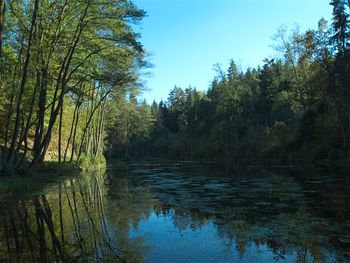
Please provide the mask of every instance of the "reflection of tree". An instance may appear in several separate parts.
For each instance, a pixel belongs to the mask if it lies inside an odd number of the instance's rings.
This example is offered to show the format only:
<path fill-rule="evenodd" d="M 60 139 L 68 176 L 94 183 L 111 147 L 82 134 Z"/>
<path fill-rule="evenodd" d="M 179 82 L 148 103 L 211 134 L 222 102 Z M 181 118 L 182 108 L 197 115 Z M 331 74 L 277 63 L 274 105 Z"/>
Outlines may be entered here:
<path fill-rule="evenodd" d="M 325 262 L 328 257 L 335 256 L 337 261 L 341 262 L 345 259 L 341 256 L 344 252 L 349 250 L 349 244 L 335 244 L 332 239 L 336 236 L 340 236 L 348 231 L 350 225 L 346 226 L 346 222 L 334 221 L 335 218 L 327 218 L 321 217 L 316 213 L 312 207 L 302 206 L 295 211 L 279 213 L 270 217 L 264 215 L 263 211 L 255 210 L 255 216 L 247 209 L 242 209 L 243 213 L 233 213 L 228 217 L 219 218 L 215 215 L 212 219 L 215 223 L 219 236 L 225 240 L 230 240 L 228 247 L 235 246 L 233 249 L 239 253 L 240 257 L 244 256 L 247 247 L 253 244 L 257 246 L 266 246 L 274 253 L 276 259 L 283 260 L 285 256 L 295 254 L 297 262 Z"/>
<path fill-rule="evenodd" d="M 0 218 L 2 223 L 0 227 L 0 262 L 26 262 L 30 261 L 35 262 L 97 261 L 108 259 L 118 260 L 122 262 L 129 261 L 128 255 L 116 240 L 111 240 L 112 237 L 116 238 L 119 234 L 110 229 L 105 212 L 106 198 L 105 179 L 103 174 L 92 174 L 64 181 L 58 185 L 58 189 L 52 189 L 45 194 L 36 195 L 30 200 L 20 200 L 5 204 L 1 203 L 0 210 L 2 211 Z"/>
<path fill-rule="evenodd" d="M 63 260 L 65 259 L 62 248 L 62 245 L 57 238 L 55 231 L 54 223 L 53 222 L 51 209 L 48 203 L 45 195 L 41 195 L 43 196 L 33 198 L 33 201 L 35 209 L 35 213 L 37 225 L 37 231 L 39 239 L 39 247 L 40 261 L 43 262 L 47 261 L 47 251 L 49 247 L 46 243 L 46 238 L 45 234 L 46 228 L 49 232 L 52 243 L 50 250 L 53 251 L 53 254 L 56 261 Z"/>
<path fill-rule="evenodd" d="M 234 250 L 240 257 L 244 257 L 250 247 L 263 247 L 274 253 L 276 259 L 284 260 L 286 256 L 292 255 L 298 262 L 307 262 L 311 261 L 322 262 L 331 257 L 335 257 L 340 262 L 344 260 L 343 255 L 350 249 L 348 240 L 349 222 L 345 219 L 348 211 L 344 210 L 347 197 L 343 195 L 344 190 L 339 182 L 333 181 L 322 175 L 317 175 L 305 177 L 301 173 L 294 176 L 287 174 L 280 175 L 280 171 L 271 172 L 258 170 L 251 174 L 240 173 L 239 179 L 221 180 L 219 176 L 205 175 L 204 171 L 194 176 L 188 171 L 168 171 L 162 176 L 162 170 L 159 175 L 147 172 L 139 173 L 133 180 L 135 185 L 141 185 L 148 181 L 162 203 L 161 211 L 157 211 L 158 215 L 171 215 L 174 226 L 181 232 L 190 227 L 194 230 L 199 229 L 209 221 L 216 227 L 218 235 L 225 245 L 227 254 Z M 322 185 L 318 182 L 328 182 Z"/>
<path fill-rule="evenodd" d="M 106 177 L 103 173 L 97 173 L 66 180 L 42 194 L 35 195 L 31 199 L 5 202 L 0 203 L 0 262 L 14 262 L 89 261 L 104 261 L 139 262 L 144 259 L 147 249 L 144 237 L 132 236 L 133 230 L 137 229 L 152 216 L 165 217 L 173 221 L 173 226 L 181 232 L 189 230 L 197 231 L 206 226 L 213 226 L 219 239 L 224 243 L 225 253 L 229 256 L 234 250 L 242 259 L 253 247 L 263 247 L 274 253 L 276 259 L 283 261 L 286 256 L 293 255 L 298 262 L 306 262 L 310 261 L 323 262 L 333 253 L 336 261 L 343 261 L 342 254 L 350 249 L 347 240 L 349 231 L 349 222 L 345 220 L 347 211 L 343 209 L 346 199 L 343 195 L 335 194 L 343 190 L 330 182 L 316 193 L 315 186 L 302 187 L 298 180 L 291 177 L 268 173 L 252 180 L 240 173 L 240 179 L 222 182 L 217 177 L 209 178 L 202 176 L 187 176 L 170 173 L 165 177 L 149 178 L 155 174 L 131 177 L 115 176 Z"/>
<path fill-rule="evenodd" d="M 145 186 L 134 186 L 126 179 L 121 179 L 113 177 L 109 183 L 109 192 L 108 194 L 111 199 L 108 206 L 106 206 L 106 222 L 110 229 L 114 230 L 113 236 L 115 237 L 115 241 L 119 247 L 123 247 L 123 251 L 127 257 L 129 262 L 139 262 L 144 256 L 146 254 L 147 248 L 144 243 L 144 237 L 130 237 L 131 229 L 138 229 L 139 225 L 143 220 L 147 220 L 158 205 L 149 187 Z"/>
<path fill-rule="evenodd" d="M 185 213 L 182 211 L 178 211 L 180 212 L 175 212 L 173 216 L 173 222 L 175 227 L 181 232 L 182 232 L 189 226 L 191 222 L 191 218 L 190 214 Z"/>

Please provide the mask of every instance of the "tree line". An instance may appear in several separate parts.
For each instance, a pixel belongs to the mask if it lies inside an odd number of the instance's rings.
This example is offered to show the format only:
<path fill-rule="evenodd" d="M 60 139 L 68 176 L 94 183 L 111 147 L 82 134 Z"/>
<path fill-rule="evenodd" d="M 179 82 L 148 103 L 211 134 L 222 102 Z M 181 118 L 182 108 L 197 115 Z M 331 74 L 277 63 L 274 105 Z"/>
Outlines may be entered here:
<path fill-rule="evenodd" d="M 133 31 L 132 24 L 138 23 L 146 13 L 127 0 L 0 0 L 0 150 L 1 160 L 0 169 L 3 173 L 28 167 L 40 167 L 46 159 L 55 159 L 59 162 L 71 162 L 87 157 L 99 157 L 103 154 L 106 125 L 106 109 L 108 104 L 114 104 L 114 95 L 140 89 L 139 79 L 140 69 L 146 65 L 145 52 L 139 40 L 139 34 Z"/>
<path fill-rule="evenodd" d="M 141 87 L 140 70 L 148 65 L 144 48 L 132 26 L 144 17 L 146 13 L 127 0 L 41 0 L 0 0 L 0 124 L 0 170 L 4 175 L 9 171 L 41 166 L 45 160 L 56 160 L 60 163 L 87 160 L 98 160 L 105 154 L 112 157 L 161 156 L 183 159 L 201 159 L 227 162 L 275 157 L 282 162 L 304 160 L 344 160 L 349 158 L 350 140 L 350 31 L 349 14 L 350 2 L 343 0 L 332 0 L 333 18 L 330 24 L 321 18 L 316 29 L 303 32 L 279 29 L 275 37 L 276 48 L 281 56 L 274 59 L 266 59 L 261 67 L 242 70 L 232 60 L 227 70 L 216 65 L 216 75 L 205 93 L 191 87 L 184 89 L 174 86 L 167 101 L 154 102 L 150 106 L 144 101 L 140 103 L 136 98 Z"/>
<path fill-rule="evenodd" d="M 122 109 L 128 112 L 127 117 L 120 117 L 118 123 L 109 130 L 110 138 L 108 152 L 110 156 L 124 157 L 143 156 L 164 156 L 182 159 L 199 159 L 232 162 L 243 160 L 250 162 L 263 159 L 274 159 L 286 163 L 303 161 L 318 162 L 322 160 L 336 161 L 349 159 L 350 146 L 350 30 L 349 15 L 350 1 L 334 0 L 330 3 L 333 7 L 333 19 L 330 24 L 324 19 L 319 20 L 317 29 L 301 33 L 297 29 L 290 32 L 285 28 L 280 28 L 274 38 L 279 57 L 272 59 L 266 59 L 261 67 L 242 70 L 232 60 L 226 71 L 216 65 L 216 75 L 207 91 L 203 92 L 190 87 L 185 89 L 175 86 L 171 91 L 167 101 L 154 102 L 150 105 L 129 100 L 127 102 L 129 109 Z M 124 135 L 118 138 L 115 134 Z"/>

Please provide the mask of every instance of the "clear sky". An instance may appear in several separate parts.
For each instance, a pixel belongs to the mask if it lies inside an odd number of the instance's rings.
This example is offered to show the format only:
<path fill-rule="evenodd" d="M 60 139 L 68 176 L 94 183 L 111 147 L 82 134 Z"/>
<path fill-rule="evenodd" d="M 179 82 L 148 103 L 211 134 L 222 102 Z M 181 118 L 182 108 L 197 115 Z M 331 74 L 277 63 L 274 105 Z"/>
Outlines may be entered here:
<path fill-rule="evenodd" d="M 280 26 L 284 25 L 291 29 L 298 23 L 301 33 L 310 28 L 316 30 L 318 20 L 323 17 L 330 22 L 332 10 L 328 0 L 134 0 L 133 2 L 140 8 L 145 10 L 148 15 L 136 29 L 142 36 L 141 41 L 148 52 L 152 54 L 150 61 L 154 66 L 150 71 L 152 76 L 145 78 L 147 90 L 142 95 L 148 102 L 166 100 L 169 92 L 175 85 L 185 88 L 190 85 L 200 90 L 206 90 L 215 74 L 212 66 L 218 62 L 226 70 L 229 60 L 233 59 L 244 69 L 248 67 L 255 67 L 262 64 L 263 59 L 273 57 L 276 53 L 272 47 L 273 43 L 272 37 Z"/>

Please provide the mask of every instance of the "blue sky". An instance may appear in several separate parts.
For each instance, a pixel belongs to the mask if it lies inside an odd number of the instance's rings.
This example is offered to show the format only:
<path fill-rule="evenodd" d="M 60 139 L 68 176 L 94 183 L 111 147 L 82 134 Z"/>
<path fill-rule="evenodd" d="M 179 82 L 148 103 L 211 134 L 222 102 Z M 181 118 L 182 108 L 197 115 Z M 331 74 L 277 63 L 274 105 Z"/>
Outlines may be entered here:
<path fill-rule="evenodd" d="M 155 66 L 150 70 L 151 76 L 144 78 L 147 90 L 141 96 L 151 103 L 154 99 L 158 101 L 167 99 L 169 91 L 176 85 L 185 88 L 190 85 L 200 90 L 206 90 L 215 74 L 212 66 L 218 62 L 226 70 L 229 60 L 233 59 L 244 69 L 248 67 L 255 67 L 262 64 L 263 59 L 273 57 L 276 53 L 271 46 L 275 42 L 271 39 L 280 26 L 284 25 L 291 29 L 298 23 L 301 33 L 309 28 L 316 29 L 318 20 L 322 17 L 330 21 L 332 10 L 328 0 L 134 0 L 133 2 L 140 8 L 145 10 L 148 15 L 136 29 L 142 36 L 141 41 L 148 52 L 152 54 L 149 60 Z"/>

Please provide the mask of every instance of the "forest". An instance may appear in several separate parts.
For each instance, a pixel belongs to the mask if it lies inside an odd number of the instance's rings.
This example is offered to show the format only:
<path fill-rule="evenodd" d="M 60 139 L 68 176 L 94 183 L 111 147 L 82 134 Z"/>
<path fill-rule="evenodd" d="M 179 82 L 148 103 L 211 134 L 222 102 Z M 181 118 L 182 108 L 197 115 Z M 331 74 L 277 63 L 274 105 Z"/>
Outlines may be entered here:
<path fill-rule="evenodd" d="M 120 108 L 118 112 L 116 125 L 109 129 L 107 155 L 121 158 L 133 158 L 143 156 L 162 156 L 184 160 L 203 160 L 236 165 L 239 161 L 248 164 L 258 164 L 264 162 L 287 165 L 300 163 L 319 165 L 333 164 L 341 165 L 349 161 L 350 113 L 350 54 L 349 45 L 350 35 L 349 8 L 350 2 L 340 1 L 332 1 L 333 11 L 333 19 L 330 24 L 324 19 L 320 19 L 316 29 L 300 33 L 298 29 L 288 31 L 286 27 L 281 27 L 274 37 L 274 46 L 277 53 L 275 59 L 265 59 L 263 65 L 256 68 L 241 69 L 232 59 L 227 70 L 218 65 L 214 65 L 216 74 L 206 92 L 200 91 L 193 87 L 183 88 L 175 86 L 170 92 L 167 101 L 154 102 L 150 105 L 139 103 L 132 97 L 118 104 Z"/>
<path fill-rule="evenodd" d="M 227 55 L 228 66 L 215 65 L 208 87 L 170 87 L 168 98 L 150 103 L 144 97 L 148 73 L 152 72 L 152 53 L 144 43 L 141 25 L 149 13 L 134 3 L 143 3 L 150 11 L 156 1 L 157 24 L 168 19 L 169 11 L 191 1 L 109 0 L 0 0 L 0 262 L 121 262 L 125 263 L 286 262 L 349 262 L 350 252 L 350 0 L 331 0 L 332 18 L 329 22 L 323 18 L 311 29 L 304 31 L 281 26 L 271 40 L 275 53 L 254 68 L 245 68 Z M 223 0 L 224 5 L 215 7 L 222 14 L 226 5 L 233 9 L 259 4 L 260 0 L 242 1 Z M 210 14 L 214 0 L 192 1 L 204 14 Z M 273 9 L 276 1 L 264 1 L 267 13 Z M 278 1 L 285 7 L 296 1 Z M 166 54 L 171 61 L 179 54 Z M 204 15 L 205 21 L 213 21 L 209 15 Z M 183 22 L 186 16 L 176 13 Z"/>
<path fill-rule="evenodd" d="M 91 164 L 105 161 L 103 157 L 125 159 L 148 157 L 159 157 L 183 160 L 202 160 L 228 164 L 234 164 L 238 162 L 255 163 L 266 161 L 282 164 L 303 163 L 319 164 L 326 163 L 342 163 L 349 160 L 350 138 L 350 26 L 349 13 L 350 1 L 332 0 L 333 14 L 332 22 L 321 19 L 315 28 L 302 32 L 281 27 L 273 38 L 277 58 L 264 60 L 264 65 L 254 68 L 242 69 L 232 59 L 228 68 L 224 69 L 219 65 L 215 65 L 215 75 L 206 93 L 193 87 L 183 88 L 176 86 L 171 90 L 166 101 L 154 102 L 150 105 L 138 98 L 142 88 L 142 70 L 149 67 L 146 51 L 140 41 L 140 34 L 134 31 L 133 25 L 139 23 L 147 13 L 128 0 L 55 0 L 0 0 L 0 142 L 1 174 L 23 173 L 28 168 L 36 169 L 48 161 L 63 163 Z"/>
<path fill-rule="evenodd" d="M 0 1 L 0 21 L 0 121 L 1 169 L 2 173 L 19 172 L 29 167 L 38 168 L 46 161 L 54 160 L 59 163 L 95 160 L 101 160 L 103 152 L 107 126 L 106 113 L 120 95 L 139 90 L 139 69 L 146 66 L 145 53 L 139 41 L 139 35 L 133 31 L 131 25 L 140 21 L 146 13 L 128 1 L 104 1 L 100 0 L 78 1 L 65 0 L 59 1 L 42 0 L 28 1 Z"/>

